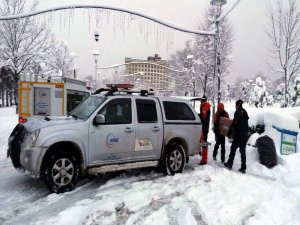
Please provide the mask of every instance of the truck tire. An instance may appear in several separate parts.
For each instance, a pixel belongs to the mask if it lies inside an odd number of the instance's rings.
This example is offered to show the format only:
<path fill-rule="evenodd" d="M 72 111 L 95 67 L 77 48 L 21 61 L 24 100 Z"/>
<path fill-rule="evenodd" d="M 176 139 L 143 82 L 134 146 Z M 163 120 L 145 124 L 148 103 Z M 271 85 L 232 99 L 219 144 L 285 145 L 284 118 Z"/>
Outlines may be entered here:
<path fill-rule="evenodd" d="M 44 176 L 46 184 L 50 190 L 51 191 L 55 193 L 62 193 L 67 192 L 73 190 L 77 183 L 79 176 L 80 172 L 78 164 L 78 162 L 75 156 L 69 153 L 65 152 L 58 152 L 51 156 L 48 162 L 46 167 L 45 176 Z"/>
<path fill-rule="evenodd" d="M 173 144 L 175 145 L 170 145 L 167 149 L 167 151 L 164 158 L 164 169 L 167 175 L 173 175 L 176 173 L 180 173 L 183 171 L 185 164 L 185 153 L 182 146 L 178 144 Z"/>

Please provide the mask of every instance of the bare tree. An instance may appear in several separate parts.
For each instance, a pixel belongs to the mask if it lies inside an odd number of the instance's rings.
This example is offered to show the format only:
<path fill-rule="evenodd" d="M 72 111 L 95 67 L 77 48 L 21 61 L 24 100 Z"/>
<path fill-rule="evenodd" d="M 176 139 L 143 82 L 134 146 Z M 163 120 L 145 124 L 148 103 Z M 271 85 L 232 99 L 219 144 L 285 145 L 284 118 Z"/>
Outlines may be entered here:
<path fill-rule="evenodd" d="M 287 106 L 287 99 L 288 89 L 291 81 L 299 71 L 300 63 L 300 14 L 299 5 L 297 0 L 273 0 L 268 2 L 267 9 L 268 7 L 268 15 L 270 22 L 270 28 L 267 33 L 272 42 L 273 46 L 272 52 L 274 57 L 279 61 L 280 69 L 273 68 L 274 71 L 282 73 L 284 76 L 285 87 L 284 88 L 285 92 L 284 97 L 284 105 Z"/>
<path fill-rule="evenodd" d="M 1 49 L 2 53 L 0 56 L 0 60 L 4 65 L 9 67 L 13 72 L 14 85 L 15 89 L 15 95 L 17 88 L 17 83 L 19 79 L 20 74 L 28 69 L 33 59 L 37 56 L 39 52 L 43 51 L 43 46 L 47 38 L 47 34 L 45 31 L 45 26 L 37 25 L 32 18 L 28 17 L 23 19 L 17 19 L 0 21 L 0 37 L 2 41 Z M 26 0 L 4 0 L 0 6 L 0 15 L 10 15 L 25 13 L 25 9 L 24 11 Z M 31 6 L 30 11 L 34 11 L 36 4 Z"/>

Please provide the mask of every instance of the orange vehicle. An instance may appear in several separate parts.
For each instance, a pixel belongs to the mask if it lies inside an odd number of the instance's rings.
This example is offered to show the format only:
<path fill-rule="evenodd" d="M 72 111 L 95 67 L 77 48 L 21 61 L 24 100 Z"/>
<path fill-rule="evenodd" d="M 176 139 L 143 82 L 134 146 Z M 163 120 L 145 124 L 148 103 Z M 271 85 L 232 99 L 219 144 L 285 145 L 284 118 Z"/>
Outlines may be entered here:
<path fill-rule="evenodd" d="M 86 82 L 71 78 L 64 77 L 57 79 L 51 79 L 35 81 L 19 81 L 18 102 L 18 106 L 19 122 L 22 123 L 26 122 L 31 119 L 43 117 L 48 116 L 60 116 L 65 115 L 73 109 L 78 105 L 90 95 L 86 87 Z"/>

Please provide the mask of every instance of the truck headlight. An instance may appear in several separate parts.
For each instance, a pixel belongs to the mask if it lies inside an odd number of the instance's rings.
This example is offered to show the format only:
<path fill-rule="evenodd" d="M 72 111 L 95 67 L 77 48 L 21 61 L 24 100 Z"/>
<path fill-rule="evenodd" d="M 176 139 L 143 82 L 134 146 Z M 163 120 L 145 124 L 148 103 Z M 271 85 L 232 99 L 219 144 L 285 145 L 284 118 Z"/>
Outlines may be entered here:
<path fill-rule="evenodd" d="M 34 147 L 37 139 L 40 132 L 40 130 L 37 130 L 31 133 L 28 133 L 25 138 L 25 141 L 23 142 L 23 146 L 25 149 Z"/>

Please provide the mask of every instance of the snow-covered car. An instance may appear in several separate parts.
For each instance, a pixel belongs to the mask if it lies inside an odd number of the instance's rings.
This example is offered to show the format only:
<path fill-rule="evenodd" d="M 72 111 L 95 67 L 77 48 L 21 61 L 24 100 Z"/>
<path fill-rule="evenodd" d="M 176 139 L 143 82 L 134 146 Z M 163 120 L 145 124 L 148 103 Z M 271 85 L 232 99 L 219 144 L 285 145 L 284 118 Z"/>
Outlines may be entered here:
<path fill-rule="evenodd" d="M 81 173 L 97 174 L 126 169 L 159 166 L 169 175 L 182 172 L 184 167 L 190 156 L 200 152 L 199 137 L 202 127 L 199 116 L 187 100 L 176 98 L 152 95 L 147 91 L 140 91 L 122 90 L 114 87 L 110 89 L 100 89 L 72 111 L 69 116 L 55 117 L 47 117 L 30 121 L 26 123 L 17 125 L 9 137 L 8 155 L 11 159 L 14 167 L 21 171 L 29 171 L 33 177 L 43 177 L 47 185 L 51 191 L 58 193 L 72 190 L 75 186 Z"/>

